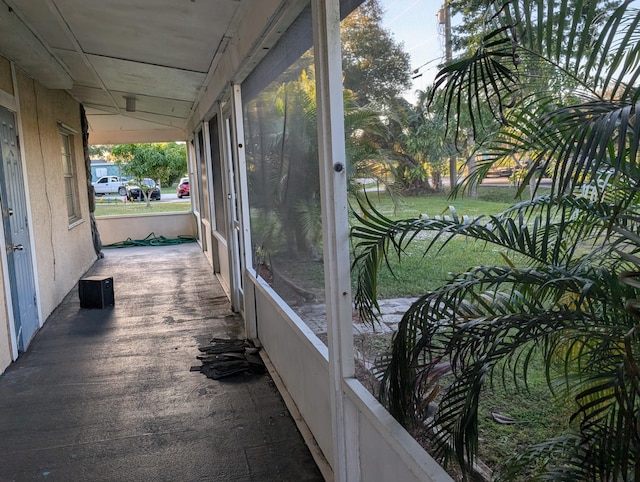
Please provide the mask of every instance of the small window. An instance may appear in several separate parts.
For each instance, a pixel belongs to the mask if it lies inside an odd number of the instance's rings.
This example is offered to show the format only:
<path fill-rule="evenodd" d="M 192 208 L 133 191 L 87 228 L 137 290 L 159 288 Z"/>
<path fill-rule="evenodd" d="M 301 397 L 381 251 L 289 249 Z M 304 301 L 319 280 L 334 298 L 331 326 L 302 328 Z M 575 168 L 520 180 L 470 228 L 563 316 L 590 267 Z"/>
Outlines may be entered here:
<path fill-rule="evenodd" d="M 80 213 L 75 162 L 75 157 L 73 149 L 74 141 L 74 136 L 73 132 L 59 125 L 59 129 L 61 142 L 61 148 L 62 164 L 66 202 L 69 226 L 81 219 Z"/>

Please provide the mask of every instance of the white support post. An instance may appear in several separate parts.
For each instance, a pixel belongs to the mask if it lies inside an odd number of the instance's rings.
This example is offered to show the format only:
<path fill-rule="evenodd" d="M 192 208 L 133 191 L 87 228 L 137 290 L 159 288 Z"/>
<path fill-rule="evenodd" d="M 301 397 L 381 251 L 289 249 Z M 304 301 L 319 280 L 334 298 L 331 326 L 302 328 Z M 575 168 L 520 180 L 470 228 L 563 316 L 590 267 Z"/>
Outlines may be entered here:
<path fill-rule="evenodd" d="M 252 253 L 251 241 L 248 192 L 247 169 L 246 160 L 246 151 L 244 147 L 244 122 L 242 108 L 242 103 L 241 88 L 239 84 L 233 84 L 233 102 L 232 106 L 234 119 L 234 124 L 237 143 L 237 156 L 238 172 L 236 174 L 238 180 L 240 207 L 241 211 L 240 216 L 240 220 L 242 228 L 244 264 L 246 269 L 252 269 Z"/>
<path fill-rule="evenodd" d="M 232 108 L 237 145 L 237 170 L 236 174 L 238 181 L 238 193 L 240 204 L 241 246 L 239 255 L 243 257 L 243 261 L 241 265 L 245 270 L 253 271 L 252 250 L 251 241 L 248 190 L 245 141 L 241 88 L 240 84 L 232 84 Z M 243 299 L 244 307 L 246 336 L 251 339 L 257 339 L 258 335 L 256 322 L 255 307 L 247 306 L 247 298 L 246 293 Z M 244 290 L 249 288 L 244 283 Z M 244 271 L 240 274 L 244 277 Z"/>
<path fill-rule="evenodd" d="M 326 306 L 327 319 L 333 441 L 333 468 L 336 481 L 360 481 L 357 413 L 346 398 L 343 384 L 344 378 L 354 378 L 353 333 L 350 276 L 349 240 L 345 142 L 344 135 L 344 118 L 340 32 L 340 10 L 339 0 L 312 0 L 312 9 L 314 36 L 319 158 L 322 212 Z"/>
<path fill-rule="evenodd" d="M 205 173 L 207 181 L 207 188 L 209 195 L 209 215 L 210 229 L 212 232 L 216 230 L 216 222 L 215 211 L 216 207 L 213 194 L 213 178 L 211 156 L 211 145 L 209 127 L 209 122 L 205 120 L 202 124 L 203 139 L 204 145 L 205 169 Z M 211 246 L 210 249 L 214 250 Z"/>

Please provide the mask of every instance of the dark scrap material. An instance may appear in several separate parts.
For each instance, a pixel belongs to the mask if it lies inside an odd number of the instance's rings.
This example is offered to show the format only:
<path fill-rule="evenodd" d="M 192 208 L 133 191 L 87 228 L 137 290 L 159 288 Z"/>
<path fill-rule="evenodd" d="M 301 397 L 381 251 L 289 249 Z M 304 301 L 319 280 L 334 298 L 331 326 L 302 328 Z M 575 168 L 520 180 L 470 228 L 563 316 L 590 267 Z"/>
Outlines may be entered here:
<path fill-rule="evenodd" d="M 216 380 L 225 377 L 241 373 L 248 374 L 261 374 L 265 372 L 265 366 L 258 354 L 259 348 L 256 348 L 250 340 L 229 339 L 213 338 L 210 345 L 199 347 L 199 351 L 203 353 L 196 358 L 202 362 L 202 366 L 192 366 L 190 371 L 199 371 L 208 377 Z"/>

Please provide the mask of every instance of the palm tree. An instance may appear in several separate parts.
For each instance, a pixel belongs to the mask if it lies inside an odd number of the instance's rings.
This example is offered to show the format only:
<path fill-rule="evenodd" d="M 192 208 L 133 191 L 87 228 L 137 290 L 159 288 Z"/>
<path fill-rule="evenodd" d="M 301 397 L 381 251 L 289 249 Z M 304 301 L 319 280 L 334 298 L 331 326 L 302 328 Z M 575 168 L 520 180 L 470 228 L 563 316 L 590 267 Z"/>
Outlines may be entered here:
<path fill-rule="evenodd" d="M 428 101 L 432 92 L 428 91 L 417 91 L 418 98 L 413 109 L 412 121 L 408 125 L 404 134 L 404 144 L 407 150 L 419 161 L 428 166 L 432 181 L 432 188 L 439 192 L 443 190 L 442 172 L 449 157 L 457 154 L 445 135 L 446 125 L 446 120 L 441 112 L 435 112 L 429 108 Z"/>
<path fill-rule="evenodd" d="M 286 240 L 286 253 L 287 257 L 308 256 L 311 251 L 314 255 L 319 252 L 321 243 L 320 188 L 317 161 L 317 140 L 315 136 L 317 122 L 314 71 L 310 57 L 306 55 L 291 67 L 287 74 L 262 92 L 260 96 L 251 102 L 247 111 L 247 125 L 248 137 L 263 136 L 262 141 L 250 143 L 248 151 L 250 199 L 260 212 L 255 212 L 254 229 L 271 238 Z M 378 155 L 374 137 L 383 130 L 378 112 L 358 105 L 352 92 L 345 89 L 344 94 L 345 115 L 344 124 L 346 137 L 345 141 L 348 166 L 348 184 L 351 192 L 357 192 L 360 186 L 355 180 L 360 177 L 375 177 L 370 169 L 372 162 Z M 274 244 L 271 240 L 264 240 L 271 250 Z M 274 223 L 273 215 L 277 216 L 278 222 Z"/>
<path fill-rule="evenodd" d="M 514 457 L 500 472 L 503 480 L 513 480 L 514 474 L 526 472 L 529 480 L 640 480 L 640 270 L 640 200 L 638 195 L 640 127 L 636 114 L 639 105 L 640 51 L 640 13 L 627 2 L 600 17 L 597 2 L 576 2 L 570 10 L 566 2 L 498 1 L 489 4 L 483 40 L 476 52 L 443 68 L 436 80 L 451 120 L 468 115 L 475 130 L 497 119 L 503 127 L 482 147 L 485 157 L 467 183 L 482 179 L 492 164 L 512 155 L 527 154 L 533 161 L 523 186 L 542 169 L 552 172 L 551 194 L 521 203 L 501 214 L 465 222 L 453 213 L 451 221 L 423 219 L 390 220 L 364 200 L 353 231 L 355 250 L 353 267 L 357 274 L 355 301 L 364 319 L 375 323 L 377 311 L 376 291 L 378 270 L 389 256 L 399 255 L 426 230 L 436 233 L 424 249 L 433 250 L 454 237 L 464 236 L 506 249 L 504 266 L 477 266 L 456 275 L 440 289 L 424 294 L 405 314 L 396 333 L 382 379 L 380 397 L 393 415 L 408 428 L 426 427 L 432 435 L 436 454 L 445 461 L 452 454 L 466 473 L 470 471 L 478 450 L 478 399 L 492 377 L 505 381 L 528 373 L 533 357 L 543 358 L 551 396 L 562 397 L 575 401 L 569 430 Z M 481 112 L 488 106 L 490 117 Z"/>
<path fill-rule="evenodd" d="M 438 183 L 432 186 L 429 181 L 433 171 L 438 169 L 438 163 L 441 149 L 438 143 L 443 141 L 437 137 L 436 129 L 444 131 L 445 123 L 440 123 L 440 119 L 430 119 L 421 101 L 414 105 L 410 104 L 405 98 L 388 99 L 386 106 L 380 106 L 381 115 L 384 119 L 384 129 L 376 132 L 371 132 L 373 142 L 378 146 L 378 154 L 375 159 L 382 168 L 391 175 L 392 181 L 385 184 L 390 193 L 397 193 L 405 195 L 413 195 L 433 192 L 438 189 Z"/>

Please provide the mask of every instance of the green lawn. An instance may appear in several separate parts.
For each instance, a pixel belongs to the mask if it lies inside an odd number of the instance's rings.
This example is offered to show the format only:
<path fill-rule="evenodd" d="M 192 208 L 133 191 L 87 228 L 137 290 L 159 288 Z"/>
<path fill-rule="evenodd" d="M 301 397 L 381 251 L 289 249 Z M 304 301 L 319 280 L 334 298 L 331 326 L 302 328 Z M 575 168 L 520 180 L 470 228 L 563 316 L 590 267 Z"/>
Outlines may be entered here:
<path fill-rule="evenodd" d="M 568 427 L 571 408 L 569 404 L 560 404 L 554 401 L 549 392 L 541 359 L 534 357 L 531 362 L 526 388 L 521 378 L 517 386 L 504 387 L 501 380 L 488 383 L 481 397 L 479 417 L 479 459 L 491 467 L 495 467 L 507 458 L 527 446 L 555 436 Z M 428 239 L 413 242 L 399 261 L 396 257 L 389 262 L 394 274 L 386 267 L 382 267 L 379 277 L 379 298 L 411 297 L 418 296 L 443 285 L 451 277 L 449 273 L 457 273 L 477 265 L 501 265 L 505 263 L 502 254 L 517 264 L 517 256 L 495 246 L 471 240 L 455 239 L 440 251 L 433 249 L 425 256 L 424 251 Z M 387 195 L 374 193 L 368 197 L 378 210 L 392 219 L 412 218 L 424 213 L 430 216 L 446 214 L 450 206 L 454 206 L 459 215 L 475 216 L 499 213 L 516 203 L 514 188 L 505 187 L 480 187 L 478 199 L 449 199 L 446 195 L 403 198 L 400 202 L 394 204 Z M 513 419 L 513 423 L 506 424 L 496 422 L 495 415 Z"/>
<path fill-rule="evenodd" d="M 143 202 L 128 202 L 124 203 L 120 199 L 116 200 L 107 201 L 107 198 L 101 197 L 96 199 L 95 217 L 103 216 L 137 214 L 163 213 L 170 212 L 187 212 L 191 210 L 191 204 L 189 200 L 177 202 L 163 202 L 152 201 L 149 207 Z"/>
<path fill-rule="evenodd" d="M 420 216 L 420 214 L 437 215 L 449 213 L 449 206 L 454 206 L 459 215 L 477 216 L 484 214 L 496 214 L 508 208 L 518 201 L 515 188 L 507 186 L 494 187 L 490 186 L 480 186 L 478 190 L 478 199 L 473 199 L 467 196 L 451 199 L 447 194 L 405 197 L 398 198 L 395 203 L 385 192 L 378 193 L 374 192 L 367 195 L 369 199 L 381 213 L 395 219 Z"/>
<path fill-rule="evenodd" d="M 548 387 L 541 355 L 532 357 L 526 387 L 522 377 L 518 377 L 518 387 L 510 384 L 505 388 L 498 373 L 493 383 L 488 383 L 480 399 L 479 422 L 479 458 L 490 467 L 495 467 L 507 458 L 528 447 L 559 435 L 564 430 L 568 429 L 570 416 L 575 407 L 569 399 L 563 402 L 552 398 Z M 511 423 L 497 423 L 499 415 L 511 419 Z M 528 474 L 513 481 L 524 482 L 531 479 Z"/>
<path fill-rule="evenodd" d="M 390 259 L 391 271 L 386 266 L 381 269 L 379 280 L 379 298 L 411 297 L 419 296 L 444 284 L 450 277 L 450 273 L 460 272 L 472 267 L 482 265 L 501 265 L 505 263 L 503 255 L 507 255 L 511 260 L 514 256 L 495 246 L 489 246 L 484 243 L 465 239 L 453 239 L 442 250 L 432 249 L 425 255 L 424 251 L 428 242 L 427 238 L 412 243 L 400 260 L 396 258 Z M 511 187 L 485 187 L 481 186 L 478 191 L 478 199 L 472 199 L 468 197 L 453 199 L 444 194 L 418 197 L 405 197 L 394 203 L 385 193 L 369 195 L 369 199 L 381 213 L 393 219 L 411 218 L 426 214 L 431 217 L 449 213 L 449 207 L 453 206 L 459 216 L 474 217 L 501 213 L 518 201 L 515 197 L 516 191 Z M 357 207 L 356 203 L 352 201 L 352 206 Z"/>

